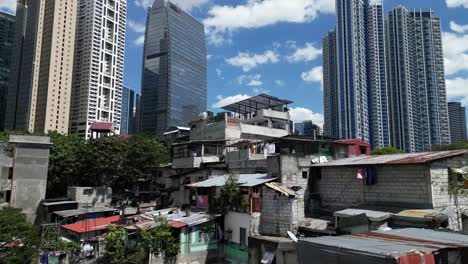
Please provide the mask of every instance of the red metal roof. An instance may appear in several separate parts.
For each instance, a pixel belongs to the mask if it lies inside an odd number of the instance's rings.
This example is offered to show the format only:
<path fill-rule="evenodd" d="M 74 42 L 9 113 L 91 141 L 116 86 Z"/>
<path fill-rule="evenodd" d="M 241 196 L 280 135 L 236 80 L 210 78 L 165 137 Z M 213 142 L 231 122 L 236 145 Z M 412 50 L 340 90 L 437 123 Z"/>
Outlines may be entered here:
<path fill-rule="evenodd" d="M 181 228 L 187 226 L 187 224 L 182 222 L 176 221 L 169 221 L 168 223 L 171 227 L 176 228 Z"/>
<path fill-rule="evenodd" d="M 98 231 L 107 229 L 109 225 L 115 224 L 115 223 L 119 222 L 121 216 L 117 215 L 111 217 L 94 219 L 90 220 L 83 221 L 72 224 L 64 225 L 62 227 L 77 233 L 84 233 Z"/>
<path fill-rule="evenodd" d="M 90 130 L 100 132 L 110 132 L 114 131 L 113 127 L 113 123 L 109 122 L 93 122 L 90 127 Z"/>
<path fill-rule="evenodd" d="M 369 146 L 371 145 L 367 142 L 359 139 L 346 139 L 342 140 L 338 140 L 334 142 L 338 143 L 352 145 L 360 145 Z"/>

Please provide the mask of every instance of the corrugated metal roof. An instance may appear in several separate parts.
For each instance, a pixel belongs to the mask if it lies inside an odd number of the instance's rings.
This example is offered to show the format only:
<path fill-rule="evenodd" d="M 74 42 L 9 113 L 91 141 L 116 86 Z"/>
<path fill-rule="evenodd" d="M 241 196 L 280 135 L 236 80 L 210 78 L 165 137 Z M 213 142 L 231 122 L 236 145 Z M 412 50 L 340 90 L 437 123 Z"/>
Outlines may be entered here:
<path fill-rule="evenodd" d="M 366 214 L 366 217 L 372 221 L 382 221 L 387 219 L 391 217 L 393 213 L 369 210 L 357 209 L 347 209 L 339 211 L 333 213 L 334 216 L 341 217 L 349 217 L 364 214 Z"/>
<path fill-rule="evenodd" d="M 456 248 L 468 246 L 468 236 L 460 234 L 436 231 L 427 229 L 409 228 L 386 231 L 375 231 L 364 234 L 340 236 L 336 237 L 325 236 L 321 237 L 300 239 L 300 243 L 321 245 L 343 249 L 361 252 L 361 254 L 368 254 L 368 253 L 380 255 L 397 257 L 406 255 L 416 251 L 424 252 L 428 253 L 436 251 L 443 248 Z"/>
<path fill-rule="evenodd" d="M 456 150 L 454 151 L 426 152 L 419 153 L 401 154 L 387 155 L 365 156 L 359 156 L 331 161 L 330 162 L 313 165 L 313 167 L 323 167 L 346 166 L 355 166 L 378 165 L 388 165 L 411 164 L 422 164 L 432 162 L 438 160 L 460 156 L 468 154 L 468 150 Z"/>
<path fill-rule="evenodd" d="M 59 215 L 57 216 L 65 217 L 76 216 L 80 215 L 96 213 L 109 212 L 115 212 L 119 211 L 117 209 L 102 207 L 104 208 L 82 208 L 74 210 L 67 210 L 54 212 L 54 214 Z"/>
<path fill-rule="evenodd" d="M 261 185 L 268 182 L 275 180 L 277 178 L 272 178 L 264 174 L 242 174 L 236 175 L 238 178 L 238 183 L 240 187 L 251 187 Z M 224 175 L 218 176 L 199 182 L 186 185 L 186 186 L 196 188 L 220 187 L 225 186 L 226 182 L 230 175 L 226 174 Z"/>

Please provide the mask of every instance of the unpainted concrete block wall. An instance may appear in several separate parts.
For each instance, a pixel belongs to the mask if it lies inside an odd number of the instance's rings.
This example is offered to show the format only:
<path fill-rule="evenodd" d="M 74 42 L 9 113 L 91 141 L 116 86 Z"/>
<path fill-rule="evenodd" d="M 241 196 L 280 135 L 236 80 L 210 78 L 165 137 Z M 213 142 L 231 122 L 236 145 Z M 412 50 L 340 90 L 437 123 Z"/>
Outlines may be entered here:
<path fill-rule="evenodd" d="M 429 208 L 431 205 L 431 192 L 429 170 L 429 165 L 395 165 L 391 166 L 377 166 L 377 182 L 373 185 L 366 185 L 365 181 L 357 178 L 358 167 L 328 167 L 322 168 L 321 179 L 318 183 L 323 206 L 332 208 L 356 206 L 366 204 L 421 208 Z"/>
<path fill-rule="evenodd" d="M 261 235 L 282 236 L 287 236 L 287 231 L 296 232 L 299 225 L 298 208 L 302 207 L 302 213 L 303 211 L 303 204 L 296 198 L 287 197 L 267 187 L 263 187 L 262 208 L 260 218 L 260 228 L 259 230 Z"/>

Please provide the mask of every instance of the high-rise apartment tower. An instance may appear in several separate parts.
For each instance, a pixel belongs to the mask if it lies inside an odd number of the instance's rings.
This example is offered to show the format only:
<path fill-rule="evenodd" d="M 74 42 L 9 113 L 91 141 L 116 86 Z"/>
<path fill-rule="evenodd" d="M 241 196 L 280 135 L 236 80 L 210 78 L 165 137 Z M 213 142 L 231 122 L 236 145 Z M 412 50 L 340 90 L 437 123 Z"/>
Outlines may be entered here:
<path fill-rule="evenodd" d="M 88 139 L 92 137 L 90 129 L 91 124 L 95 122 L 113 123 L 114 134 L 120 134 L 124 57 L 126 24 L 127 6 L 127 0 L 78 0 L 79 5 L 78 12 L 73 83 L 73 90 L 71 114 L 71 125 L 70 132 L 75 133 Z"/>

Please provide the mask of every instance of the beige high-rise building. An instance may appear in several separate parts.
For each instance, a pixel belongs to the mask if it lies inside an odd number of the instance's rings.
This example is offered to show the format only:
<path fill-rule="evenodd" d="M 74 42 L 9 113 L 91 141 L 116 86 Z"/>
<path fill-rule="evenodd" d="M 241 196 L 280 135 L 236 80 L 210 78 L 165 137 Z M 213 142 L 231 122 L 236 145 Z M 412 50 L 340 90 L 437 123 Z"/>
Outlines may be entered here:
<path fill-rule="evenodd" d="M 13 79 L 8 95 L 7 109 L 5 125 L 5 129 L 26 129 L 32 132 L 41 132 L 56 131 L 63 134 L 68 133 L 74 54 L 76 20 L 77 0 L 19 0 L 17 11 L 18 23 L 16 32 L 18 36 L 16 42 L 16 50 L 15 54 L 17 59 L 14 70 L 18 77 Z"/>

